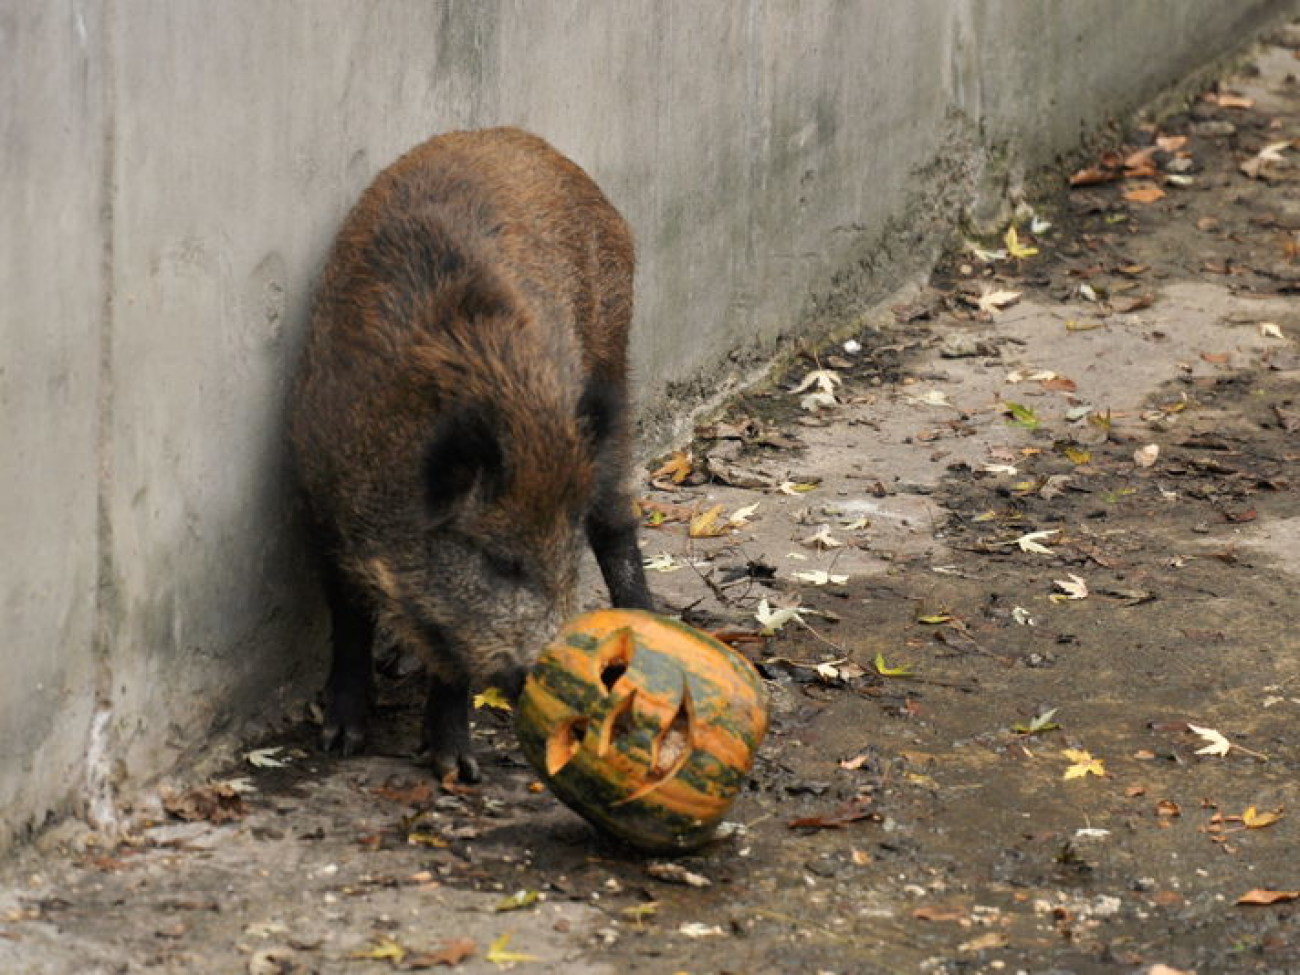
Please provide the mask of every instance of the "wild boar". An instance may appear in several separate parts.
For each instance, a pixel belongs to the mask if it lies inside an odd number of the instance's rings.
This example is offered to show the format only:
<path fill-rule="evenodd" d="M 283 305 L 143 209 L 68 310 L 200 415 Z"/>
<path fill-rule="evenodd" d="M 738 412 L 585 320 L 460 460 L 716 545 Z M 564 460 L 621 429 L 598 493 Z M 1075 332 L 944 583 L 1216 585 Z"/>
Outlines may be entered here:
<path fill-rule="evenodd" d="M 303 362 L 292 394 L 290 435 L 323 571 L 333 629 L 323 746 L 350 754 L 362 747 L 372 688 L 372 645 L 379 630 L 421 654 L 429 674 L 422 749 L 437 775 L 479 778 L 469 741 L 469 698 L 472 687 L 493 684 L 516 695 L 537 652 L 576 607 L 575 591 L 584 537 L 594 552 L 614 606 L 650 608 L 626 478 L 630 453 L 626 351 L 632 308 L 634 251 L 628 225 L 585 172 L 538 137 L 512 128 L 439 135 L 408 152 L 373 180 L 341 227 L 316 292 Z"/>

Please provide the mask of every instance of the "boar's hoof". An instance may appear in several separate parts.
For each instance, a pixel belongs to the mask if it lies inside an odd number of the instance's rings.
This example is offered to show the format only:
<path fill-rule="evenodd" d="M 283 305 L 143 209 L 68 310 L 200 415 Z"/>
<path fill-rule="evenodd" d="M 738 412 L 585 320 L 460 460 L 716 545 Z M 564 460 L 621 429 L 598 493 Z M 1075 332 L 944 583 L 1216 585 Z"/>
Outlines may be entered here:
<path fill-rule="evenodd" d="M 365 741 L 365 733 L 363 727 L 345 723 L 330 721 L 323 728 L 321 738 L 321 748 L 327 752 L 337 752 L 343 756 L 351 756 L 363 752 Z"/>
<path fill-rule="evenodd" d="M 481 780 L 481 772 L 478 763 L 471 754 L 450 749 L 433 747 L 425 747 L 417 757 L 417 761 L 430 767 L 438 779 L 444 779 L 454 774 L 458 783 L 471 784 Z"/>

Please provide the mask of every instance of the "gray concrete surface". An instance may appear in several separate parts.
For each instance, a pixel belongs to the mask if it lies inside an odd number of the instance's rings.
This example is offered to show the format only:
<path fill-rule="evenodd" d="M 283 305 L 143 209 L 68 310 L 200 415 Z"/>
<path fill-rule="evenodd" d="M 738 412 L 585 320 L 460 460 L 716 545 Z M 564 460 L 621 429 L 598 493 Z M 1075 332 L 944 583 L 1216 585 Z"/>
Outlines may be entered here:
<path fill-rule="evenodd" d="M 687 408 L 755 370 L 784 334 L 833 326 L 930 264 L 943 237 L 968 213 L 987 220 L 1028 171 L 1078 144 L 1079 138 L 1298 6 L 1291 0 L 1078 0 L 1066 16 L 1039 2 L 675 3 L 368 3 L 162 0 L 0 0 L 0 283 L 0 442 L 8 475 L 0 489 L 0 624 L 0 847 L 52 816 L 83 812 L 110 826 L 116 805 L 152 776 L 204 759 L 250 721 L 273 721 L 315 687 L 323 628 L 296 534 L 279 420 L 313 279 L 333 229 L 364 184 L 392 157 L 436 130 L 513 123 L 542 133 L 588 168 L 630 219 L 640 239 L 639 326 L 634 352 L 648 437 L 664 439 Z"/>

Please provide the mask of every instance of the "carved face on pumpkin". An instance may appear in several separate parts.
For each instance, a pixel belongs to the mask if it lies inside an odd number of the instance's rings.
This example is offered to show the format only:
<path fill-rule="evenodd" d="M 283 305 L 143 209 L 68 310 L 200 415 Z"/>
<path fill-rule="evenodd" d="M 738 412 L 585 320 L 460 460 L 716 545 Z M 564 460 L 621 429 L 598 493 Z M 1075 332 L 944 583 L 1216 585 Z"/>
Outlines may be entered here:
<path fill-rule="evenodd" d="M 683 623 L 640 610 L 601 610 L 575 617 L 542 653 L 529 676 L 518 705 L 516 722 L 522 749 L 554 794 L 585 818 L 630 843 L 651 850 L 683 850 L 705 842 L 738 793 L 767 728 L 766 691 L 750 663 L 729 647 Z"/>

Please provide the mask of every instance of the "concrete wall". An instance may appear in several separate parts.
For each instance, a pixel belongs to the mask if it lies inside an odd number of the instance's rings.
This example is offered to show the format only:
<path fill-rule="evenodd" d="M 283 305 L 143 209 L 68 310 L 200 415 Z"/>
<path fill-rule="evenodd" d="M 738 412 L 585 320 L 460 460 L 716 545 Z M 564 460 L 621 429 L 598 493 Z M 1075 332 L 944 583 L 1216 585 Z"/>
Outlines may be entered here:
<path fill-rule="evenodd" d="M 508 122 L 543 133 L 595 174 L 637 230 L 642 254 L 635 358 L 646 417 L 658 432 L 699 391 L 761 359 L 781 332 L 831 325 L 930 263 L 938 243 L 971 202 L 996 200 L 1004 182 L 1075 145 L 1081 136 L 1297 6 L 1292 0 L 1074 0 L 1068 5 L 1028 0 L 727 0 L 723 2 L 383 0 L 364 4 L 293 0 L 0 0 L 0 447 L 7 475 L 0 484 L 0 845 L 51 815 L 78 811 L 108 821 L 117 795 L 201 754 L 212 734 L 280 714 L 286 702 L 316 688 L 323 638 L 320 607 L 295 535 L 281 431 L 283 401 L 313 281 L 334 226 L 376 170 L 430 132 Z"/>

